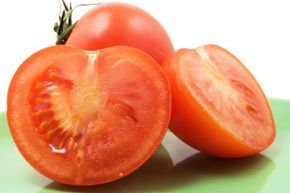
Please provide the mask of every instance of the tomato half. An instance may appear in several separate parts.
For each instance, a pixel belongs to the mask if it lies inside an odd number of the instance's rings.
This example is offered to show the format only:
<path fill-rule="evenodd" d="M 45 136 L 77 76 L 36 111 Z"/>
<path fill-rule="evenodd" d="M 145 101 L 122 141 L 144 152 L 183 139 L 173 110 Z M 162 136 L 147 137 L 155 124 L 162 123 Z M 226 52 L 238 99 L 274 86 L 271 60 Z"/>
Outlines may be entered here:
<path fill-rule="evenodd" d="M 237 58 L 224 49 L 215 45 L 208 45 L 195 49 L 182 49 L 176 52 L 173 57 L 164 64 L 165 71 L 171 81 L 173 106 L 170 128 L 175 134 L 188 144 L 206 153 L 222 157 L 244 157 L 261 151 L 269 146 L 273 141 L 275 137 L 275 128 L 272 113 L 267 100 L 262 90 L 253 76 Z"/>
<path fill-rule="evenodd" d="M 8 109 L 7 116 L 10 129 L 14 140 L 18 148 L 26 160 L 38 171 L 53 180 L 67 184 L 78 185 L 94 185 L 109 182 L 124 177 L 142 165 L 153 153 L 160 143 L 168 127 L 171 110 L 171 96 L 168 80 L 161 70 L 159 64 L 144 52 L 134 48 L 119 46 L 92 52 L 86 52 L 79 49 L 66 46 L 54 46 L 40 51 L 28 58 L 18 69 L 11 82 L 8 94 Z"/>
<path fill-rule="evenodd" d="M 152 56 L 158 63 L 162 63 L 167 58 L 174 52 L 172 43 L 166 31 L 158 21 L 145 11 L 135 6 L 123 3 L 105 3 L 95 7 L 86 13 L 77 23 L 69 37 L 65 45 L 75 46 L 85 50 L 95 50 L 118 45 L 132 46 L 140 49 Z"/>

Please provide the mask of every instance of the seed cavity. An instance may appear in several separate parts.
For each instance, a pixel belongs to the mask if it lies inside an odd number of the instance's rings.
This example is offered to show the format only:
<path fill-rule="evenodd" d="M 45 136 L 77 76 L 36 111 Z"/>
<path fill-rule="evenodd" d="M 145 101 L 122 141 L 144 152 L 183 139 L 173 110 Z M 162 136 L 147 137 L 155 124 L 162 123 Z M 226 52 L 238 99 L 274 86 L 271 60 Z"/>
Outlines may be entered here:
<path fill-rule="evenodd" d="M 63 90 L 67 93 L 72 86 L 74 84 L 64 76 L 58 68 L 53 67 L 48 69 L 37 79 L 32 87 L 30 100 L 29 100 L 32 113 L 33 113 L 32 120 L 35 126 L 36 130 L 44 141 L 47 143 L 52 152 L 59 154 L 64 154 L 75 149 L 80 141 L 81 139 L 81 135 L 77 129 L 79 127 L 79 123 L 75 124 L 69 117 L 65 117 L 58 118 L 56 110 L 61 107 L 55 107 L 51 99 L 61 98 L 63 93 L 59 90 Z M 63 106 L 66 101 L 57 101 L 60 102 L 59 106 Z"/>

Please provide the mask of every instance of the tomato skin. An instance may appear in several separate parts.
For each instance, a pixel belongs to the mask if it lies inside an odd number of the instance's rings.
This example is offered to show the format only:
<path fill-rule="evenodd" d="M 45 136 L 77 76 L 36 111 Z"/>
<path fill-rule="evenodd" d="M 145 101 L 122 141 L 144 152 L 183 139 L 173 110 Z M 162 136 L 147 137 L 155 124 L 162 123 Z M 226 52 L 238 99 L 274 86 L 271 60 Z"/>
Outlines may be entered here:
<path fill-rule="evenodd" d="M 271 145 L 275 137 L 275 127 L 273 118 L 270 107 L 265 96 L 255 79 L 245 67 L 234 56 L 224 49 L 215 45 L 207 45 L 202 47 L 210 56 L 214 56 L 219 59 L 223 60 L 220 53 L 223 53 L 230 61 L 234 61 L 242 71 L 236 71 L 235 74 L 243 83 L 251 88 L 255 88 L 254 92 L 255 104 L 263 116 L 263 121 L 267 122 L 265 129 L 265 136 L 257 136 L 253 137 L 257 142 L 252 142 L 260 145 L 255 146 L 245 140 L 236 133 L 231 130 L 225 123 L 218 121 L 217 114 L 211 112 L 211 104 L 206 103 L 203 95 L 200 99 L 197 90 L 199 83 L 195 81 L 197 74 L 192 73 L 190 76 L 193 85 L 197 85 L 193 92 L 184 77 L 183 71 L 189 70 L 191 63 L 200 63 L 204 60 L 203 56 L 198 55 L 198 49 L 180 49 L 169 59 L 164 63 L 163 67 L 171 83 L 172 95 L 172 115 L 170 123 L 170 128 L 172 132 L 186 143 L 195 148 L 206 153 L 220 157 L 230 158 L 245 157 L 259 152 Z M 186 67 L 181 65 L 183 63 L 182 58 L 186 58 L 186 56 L 194 58 Z M 224 109 L 229 104 L 236 101 L 223 101 Z M 206 87 L 200 86 L 203 92 L 210 94 Z M 216 95 L 216 101 L 223 96 Z M 237 123 L 236 128 L 247 130 L 247 128 L 239 128 Z M 244 95 L 243 91 L 238 91 L 240 95 Z M 207 74 L 202 74 L 199 76 L 207 76 Z M 196 68 L 196 73 L 199 73 L 198 68 Z M 224 72 L 232 73 L 232 72 L 224 70 Z M 254 123 L 259 121 L 254 119 Z M 244 79 L 239 77 L 248 77 Z M 233 117 L 229 117 L 229 119 L 234 119 Z M 238 107 L 241 104 L 237 103 Z M 249 115 L 247 118 L 251 118 Z"/>
<path fill-rule="evenodd" d="M 31 56 L 19 67 L 10 84 L 7 102 L 7 117 L 10 130 L 17 147 L 25 159 L 39 172 L 53 180 L 66 184 L 82 186 L 102 184 L 122 178 L 140 167 L 154 152 L 161 142 L 168 126 L 171 110 L 171 98 L 168 80 L 160 68 L 158 63 L 145 53 L 137 49 L 123 46 L 117 46 L 98 51 L 91 57 L 85 51 L 67 46 L 54 46 L 40 51 Z M 52 150 L 51 145 L 60 144 L 48 136 L 48 131 L 43 131 L 39 129 L 38 119 L 35 119 L 35 95 L 42 96 L 40 91 L 33 88 L 43 81 L 47 85 L 53 84 L 46 92 L 56 88 L 64 92 L 52 92 L 49 99 L 51 103 L 49 107 L 37 106 L 37 108 L 52 108 L 54 115 L 49 117 L 61 119 L 64 114 L 66 118 L 57 127 L 62 128 L 65 134 L 55 134 L 54 139 L 71 134 L 73 139 L 74 132 L 81 131 L 81 136 L 78 135 L 74 146 L 70 146 L 68 141 L 65 147 L 72 147 L 64 152 Z M 79 127 L 64 127 L 68 122 L 73 123 L 67 111 L 74 115 L 73 119 L 82 125 Z M 45 75 L 51 72 L 55 73 L 62 71 L 57 76 Z M 55 82 L 47 82 L 51 77 Z M 65 133 L 68 129 L 72 129 L 72 132 Z M 92 87 L 95 83 L 97 87 Z M 46 89 L 45 85 L 42 89 Z"/>
<path fill-rule="evenodd" d="M 130 46 L 138 48 L 144 51 L 153 57 L 158 63 L 162 63 L 167 58 L 174 52 L 173 46 L 169 37 L 165 30 L 157 20 L 143 10 L 135 6 L 123 3 L 106 3 L 99 5 L 89 11 L 80 19 L 70 35 L 66 45 L 75 46 L 85 50 L 95 50 L 118 45 Z"/>

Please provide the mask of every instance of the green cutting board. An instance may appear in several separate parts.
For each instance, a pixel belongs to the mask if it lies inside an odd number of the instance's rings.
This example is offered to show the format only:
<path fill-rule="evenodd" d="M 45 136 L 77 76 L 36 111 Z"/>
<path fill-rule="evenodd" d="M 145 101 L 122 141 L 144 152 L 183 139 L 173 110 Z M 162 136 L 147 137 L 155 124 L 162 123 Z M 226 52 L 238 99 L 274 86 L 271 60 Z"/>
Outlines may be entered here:
<path fill-rule="evenodd" d="M 118 193 L 133 192 L 139 193 L 143 192 L 198 193 L 290 193 L 290 101 L 274 99 L 270 99 L 271 104 L 277 129 L 277 136 L 273 145 L 265 151 L 257 155 L 241 159 L 222 159 L 211 157 L 201 153 L 186 145 L 176 138 L 171 132 L 167 132 L 162 144 L 149 161 L 135 172 L 124 178 L 115 182 L 103 185 L 91 187 L 73 187 L 60 184 L 52 181 L 43 176 L 30 167 L 27 163 L 21 156 L 14 144 L 8 129 L 4 112 L 0 116 L 0 192 L 18 193 L 23 192 L 31 193 L 66 192 L 79 192 Z"/>

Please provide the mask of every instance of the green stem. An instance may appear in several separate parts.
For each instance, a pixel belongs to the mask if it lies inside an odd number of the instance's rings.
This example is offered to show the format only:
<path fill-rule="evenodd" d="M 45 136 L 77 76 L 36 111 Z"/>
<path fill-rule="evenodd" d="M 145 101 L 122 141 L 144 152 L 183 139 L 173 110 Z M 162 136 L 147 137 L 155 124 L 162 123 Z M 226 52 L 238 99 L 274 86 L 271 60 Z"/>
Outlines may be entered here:
<path fill-rule="evenodd" d="M 57 37 L 56 45 L 64 45 L 69 37 L 73 29 L 77 22 L 76 22 L 68 28 L 59 35 Z"/>
<path fill-rule="evenodd" d="M 71 33 L 77 22 L 74 22 L 73 24 L 72 17 L 72 16 L 74 9 L 80 6 L 87 6 L 98 5 L 102 3 L 82 4 L 76 5 L 73 9 L 71 1 L 69 4 L 69 7 L 65 0 L 61 0 L 61 9 L 59 19 L 59 21 L 54 24 L 54 31 L 56 32 L 57 36 L 56 45 L 60 45 L 65 44 Z"/>

